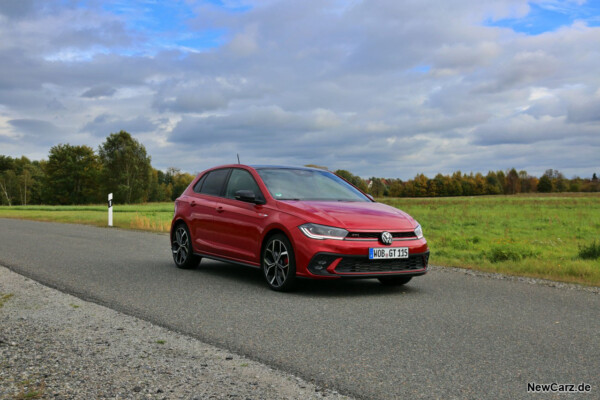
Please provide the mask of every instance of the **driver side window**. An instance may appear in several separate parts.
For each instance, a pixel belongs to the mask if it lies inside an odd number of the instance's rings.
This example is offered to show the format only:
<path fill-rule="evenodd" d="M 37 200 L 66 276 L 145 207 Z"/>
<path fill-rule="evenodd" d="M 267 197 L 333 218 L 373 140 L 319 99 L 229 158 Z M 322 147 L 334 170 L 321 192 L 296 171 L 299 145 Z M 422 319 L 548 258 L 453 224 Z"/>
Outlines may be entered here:
<path fill-rule="evenodd" d="M 235 193 L 240 190 L 251 190 L 255 195 L 258 200 L 265 200 L 257 184 L 254 179 L 248 171 L 240 169 L 233 169 L 228 182 L 225 197 L 232 199 L 235 199 Z"/>

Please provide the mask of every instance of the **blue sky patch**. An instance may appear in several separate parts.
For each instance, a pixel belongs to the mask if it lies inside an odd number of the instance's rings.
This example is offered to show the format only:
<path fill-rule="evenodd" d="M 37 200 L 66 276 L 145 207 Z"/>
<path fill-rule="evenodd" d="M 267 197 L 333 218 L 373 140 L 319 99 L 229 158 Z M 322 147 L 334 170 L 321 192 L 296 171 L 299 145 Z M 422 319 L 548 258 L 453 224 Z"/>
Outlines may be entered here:
<path fill-rule="evenodd" d="M 411 71 L 422 73 L 424 74 L 429 72 L 431 68 L 431 65 L 419 65 L 411 69 Z"/>
<path fill-rule="evenodd" d="M 547 1 L 539 3 L 529 3 L 530 11 L 525 17 L 519 18 L 511 18 L 494 21 L 490 20 L 485 21 L 485 26 L 512 28 L 515 32 L 524 33 L 530 35 L 538 35 L 547 32 L 554 31 L 564 26 L 570 26 L 574 21 L 579 20 L 583 21 L 589 26 L 600 26 L 600 1 L 589 1 L 581 5 L 572 2 L 562 1 Z"/>
<path fill-rule="evenodd" d="M 197 16 L 196 5 L 202 4 L 204 2 L 193 3 L 182 1 L 158 1 L 150 0 L 118 1 L 103 2 L 102 8 L 108 12 L 123 17 L 129 29 L 144 36 L 149 42 L 145 43 L 145 47 L 150 49 L 156 46 L 154 50 L 167 49 L 177 49 L 185 52 L 192 51 L 204 51 L 221 46 L 225 43 L 226 29 L 215 29 L 193 30 L 187 22 Z M 243 6 L 228 6 L 219 1 L 205 1 L 231 13 L 247 12 L 251 7 Z"/>

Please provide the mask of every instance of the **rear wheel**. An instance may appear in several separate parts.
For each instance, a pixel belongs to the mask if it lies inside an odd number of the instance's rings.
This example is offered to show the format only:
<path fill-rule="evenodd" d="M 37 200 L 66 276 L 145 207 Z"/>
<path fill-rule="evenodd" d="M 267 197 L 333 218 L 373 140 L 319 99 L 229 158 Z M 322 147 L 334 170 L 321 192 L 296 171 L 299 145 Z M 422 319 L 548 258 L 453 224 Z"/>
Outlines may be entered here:
<path fill-rule="evenodd" d="M 181 223 L 176 228 L 172 238 L 172 250 L 174 262 L 178 268 L 187 269 L 193 268 L 197 266 L 201 260 L 201 257 L 195 255 L 192 248 L 191 239 L 188 228 L 185 224 Z"/>
<path fill-rule="evenodd" d="M 412 278 L 412 276 L 391 276 L 389 277 L 379 277 L 378 280 L 379 280 L 381 284 L 388 286 L 398 286 L 403 285 L 409 282 Z"/>
<path fill-rule="evenodd" d="M 269 238 L 263 250 L 262 257 L 262 262 L 263 274 L 270 288 L 277 291 L 288 291 L 292 289 L 294 285 L 296 277 L 295 255 L 291 244 L 287 238 L 281 234 L 276 234 Z"/>

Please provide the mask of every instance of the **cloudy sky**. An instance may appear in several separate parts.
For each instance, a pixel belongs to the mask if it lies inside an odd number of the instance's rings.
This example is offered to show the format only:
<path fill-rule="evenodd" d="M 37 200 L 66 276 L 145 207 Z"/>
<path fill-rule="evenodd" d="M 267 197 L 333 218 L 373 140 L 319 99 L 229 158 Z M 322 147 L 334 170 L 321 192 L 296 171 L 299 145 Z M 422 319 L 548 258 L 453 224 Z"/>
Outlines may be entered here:
<path fill-rule="evenodd" d="M 364 177 L 377 176 L 411 178 L 418 173 L 484 172 L 515 167 L 540 176 L 548 168 L 560 169 L 567 177 L 600 174 L 600 0 L 436 0 L 218 0 L 210 1 L 112 0 L 1 0 L 0 5 L 0 154 L 45 159 L 51 146 L 60 143 L 85 144 L 96 148 L 110 133 L 125 129 L 145 145 L 156 168 L 178 167 L 192 173 L 215 165 L 234 162 L 238 152 L 243 162 L 293 165 L 314 164 L 346 169 Z"/>

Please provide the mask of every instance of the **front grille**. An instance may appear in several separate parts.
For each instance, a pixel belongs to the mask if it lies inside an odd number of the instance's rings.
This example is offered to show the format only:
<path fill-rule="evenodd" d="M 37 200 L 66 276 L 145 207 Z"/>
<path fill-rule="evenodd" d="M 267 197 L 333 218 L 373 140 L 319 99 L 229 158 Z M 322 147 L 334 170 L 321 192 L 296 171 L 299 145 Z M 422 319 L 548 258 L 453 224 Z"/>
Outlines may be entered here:
<path fill-rule="evenodd" d="M 345 239 L 372 239 L 376 240 L 380 238 L 381 232 L 349 232 Z M 413 238 L 417 238 L 413 231 L 409 231 L 407 232 L 391 232 L 393 238 L 398 239 Z"/>
<path fill-rule="evenodd" d="M 344 257 L 338 264 L 334 270 L 338 273 L 363 273 L 386 272 L 400 272 L 423 269 L 427 267 L 428 261 L 429 253 L 414 255 L 406 259 L 372 260 L 362 257 Z"/>

